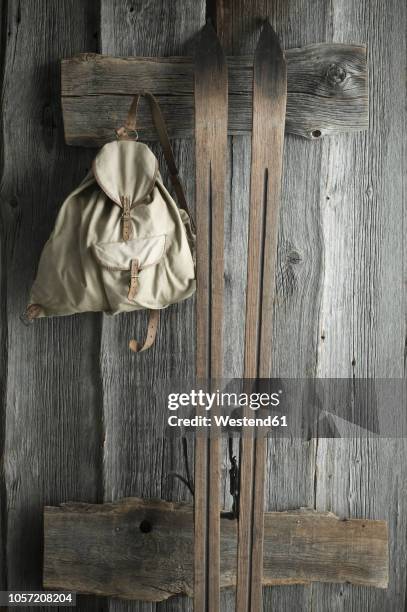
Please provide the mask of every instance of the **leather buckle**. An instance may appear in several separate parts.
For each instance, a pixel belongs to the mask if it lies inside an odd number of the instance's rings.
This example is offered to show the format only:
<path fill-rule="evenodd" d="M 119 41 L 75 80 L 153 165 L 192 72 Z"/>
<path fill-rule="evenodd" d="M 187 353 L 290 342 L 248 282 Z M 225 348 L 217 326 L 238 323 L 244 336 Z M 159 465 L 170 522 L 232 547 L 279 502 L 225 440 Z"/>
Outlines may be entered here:
<path fill-rule="evenodd" d="M 136 129 L 129 129 L 124 126 L 123 126 L 116 130 L 115 129 L 116 139 L 119 140 L 127 140 L 125 139 L 138 141 L 139 137 L 138 132 Z"/>

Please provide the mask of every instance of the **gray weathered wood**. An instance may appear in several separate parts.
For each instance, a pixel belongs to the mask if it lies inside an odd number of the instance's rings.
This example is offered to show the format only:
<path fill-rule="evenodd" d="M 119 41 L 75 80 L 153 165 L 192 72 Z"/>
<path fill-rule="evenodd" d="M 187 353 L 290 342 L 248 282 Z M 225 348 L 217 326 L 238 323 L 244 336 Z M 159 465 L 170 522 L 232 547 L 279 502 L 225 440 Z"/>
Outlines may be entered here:
<path fill-rule="evenodd" d="M 364 3 L 362 12 L 360 3 L 354 0 L 335 0 L 326 32 L 327 40 L 351 41 L 355 36 L 369 43 L 370 130 L 367 134 L 337 139 L 322 144 L 321 191 L 321 233 L 325 246 L 325 268 L 321 301 L 317 376 L 405 377 L 405 266 L 402 255 L 405 232 L 402 222 L 405 206 L 405 162 L 403 158 L 403 143 L 406 139 L 405 105 L 406 93 L 406 4 L 393 0 L 384 5 L 378 1 Z M 403 610 L 406 602 L 406 552 L 401 542 L 407 529 L 406 465 L 407 449 L 406 440 L 369 440 L 320 441 L 316 447 L 316 506 L 348 516 L 382 518 L 389 522 L 390 584 L 385 592 L 314 585 L 312 597 L 318 609 L 357 610 Z M 334 271 L 336 279 L 334 287 L 328 280 Z"/>
<path fill-rule="evenodd" d="M 3 371 L 4 399 L 1 416 L 2 462 L 1 502 L 2 506 L 3 555 L 7 557 L 3 573 L 9 589 L 42 589 L 42 508 L 44 503 L 58 503 L 70 499 L 101 501 L 101 410 L 98 365 L 99 317 L 89 316 L 42 321 L 27 328 L 18 319 L 26 304 L 39 255 L 52 227 L 58 207 L 65 196 L 86 175 L 90 158 L 88 152 L 67 148 L 64 144 L 62 120 L 59 108 L 59 60 L 61 56 L 98 48 L 94 36 L 97 21 L 98 3 L 91 1 L 62 0 L 50 3 L 38 2 L 20 3 L 11 1 L 2 3 L 2 42 L 1 151 L 1 281 L 2 361 L 7 350 L 7 363 Z M 94 608 L 90 600 L 82 603 L 90 610 Z"/>
<path fill-rule="evenodd" d="M 273 373 L 282 376 L 376 376 L 402 376 L 405 333 L 402 260 L 402 144 L 404 136 L 405 62 L 405 5 L 396 1 L 386 4 L 348 0 L 278 3 L 257 0 L 219 3 L 218 27 L 229 52 L 252 53 L 255 45 L 259 19 L 268 15 L 286 47 L 307 45 L 316 41 L 367 42 L 369 47 L 370 135 L 340 135 L 318 144 L 286 136 L 275 320 L 273 338 Z M 298 505 L 316 505 L 318 510 L 331 510 L 345 516 L 388 518 L 390 525 L 390 586 L 387 592 L 345 586 L 314 585 L 310 588 L 273 588 L 266 596 L 266 610 L 361 610 L 404 609 L 406 567 L 402 532 L 405 528 L 405 477 L 406 450 L 404 441 L 365 441 L 314 440 L 309 442 L 275 441 L 269 448 L 269 508 L 280 510 Z M 232 218 L 244 204 L 247 194 L 242 173 L 246 173 L 250 157 L 250 146 L 243 138 L 233 137 Z M 227 302 L 235 304 L 241 299 L 241 289 L 236 281 L 228 284 Z M 229 360 L 236 372 L 241 363 L 234 354 Z M 240 261 L 244 255 L 241 251 L 232 255 Z"/>
<path fill-rule="evenodd" d="M 127 338 L 140 336 L 145 326 L 146 313 L 137 313 L 118 318 L 104 317 L 101 348 L 105 445 L 104 477 L 106 501 L 132 495 L 173 499 L 190 499 L 187 489 L 169 476 L 173 470 L 185 474 L 180 440 L 170 438 L 167 431 L 163 404 L 157 399 L 163 391 L 164 384 L 161 379 L 191 377 L 195 375 L 195 307 L 192 299 L 163 311 L 157 340 L 153 348 L 141 355 L 135 355 L 126 350 Z M 111 55 L 146 55 L 185 54 L 193 50 L 185 45 L 205 22 L 205 6 L 203 1 L 189 0 L 157 0 L 153 3 L 101 0 L 101 52 Z M 194 178 L 195 174 L 193 142 L 174 141 L 174 152 L 189 203 L 194 211 Z M 161 604 L 161 609 L 191 610 L 191 600 L 184 598 L 170 604 Z M 155 610 L 152 604 L 133 603 L 130 611 L 145 612 Z M 114 600 L 110 603 L 110 612 L 129 611 L 129 606 Z M 165 184 L 169 184 L 159 145 L 152 148 L 158 154 Z"/>
<path fill-rule="evenodd" d="M 322 42 L 369 43 L 370 131 L 364 135 L 339 135 L 324 142 L 308 142 L 286 135 L 273 348 L 274 373 L 283 376 L 344 375 L 403 376 L 405 330 L 403 273 L 403 144 L 405 140 L 406 6 L 402 1 L 354 0 L 292 0 L 288 2 L 234 0 L 219 5 L 226 19 L 217 26 L 230 53 L 252 54 L 259 34 L 259 18 L 269 16 L 286 49 Z M 27 331 L 18 321 L 40 251 L 64 195 L 80 180 L 90 160 L 86 153 L 64 147 L 59 107 L 58 62 L 81 51 L 96 51 L 98 33 L 98 3 L 73 0 L 8 2 L 2 17 L 2 76 L 1 321 L 8 345 L 2 343 L 3 381 L 9 404 L 0 417 L 7 440 L 4 456 L 6 490 L 1 491 L 3 533 L 9 536 L 8 548 L 3 540 L 3 558 L 8 557 L 10 587 L 41 587 L 41 509 L 44 501 L 56 503 L 68 498 L 91 501 L 101 497 L 99 447 L 95 440 L 102 425 L 96 407 L 103 405 L 98 383 L 98 335 L 91 316 L 42 323 Z M 403 441 L 276 440 L 268 449 L 268 509 L 278 510 L 309 505 L 345 516 L 388 519 L 390 531 L 390 582 L 387 591 L 346 585 L 281 586 L 266 590 L 266 610 L 343 611 L 403 610 L 406 590 L 406 477 L 407 449 Z M 193 361 L 193 307 L 184 305 L 164 315 L 161 348 L 142 369 L 122 351 L 138 315 L 105 322 L 101 359 L 106 423 L 105 470 L 106 500 L 132 493 L 180 498 L 186 490 L 163 475 L 169 469 L 184 471 L 177 444 L 158 441 L 151 432 L 159 408 L 146 406 L 154 392 L 152 386 L 134 396 L 131 381 L 150 380 L 153 366 L 160 373 L 189 373 L 188 360 Z M 204 2 L 105 1 L 100 20 L 102 52 L 112 55 L 169 55 L 191 53 L 183 44 L 205 23 Z M 227 203 L 225 250 L 225 308 L 231 315 L 225 322 L 225 374 L 242 376 L 250 141 L 244 135 L 230 138 L 230 199 Z M 111 602 L 110 610 L 189 610 L 186 597 L 157 605 Z M 193 148 L 177 141 L 176 150 L 190 198 L 193 194 Z M 230 594 L 222 591 L 222 612 L 229 610 Z M 228 466 L 225 459 L 221 469 L 225 480 Z M 79 607 L 90 610 L 89 601 Z"/>
<path fill-rule="evenodd" d="M 318 210 L 315 204 L 319 197 L 319 186 L 313 177 L 318 176 L 320 156 L 318 142 L 311 143 L 287 135 L 285 139 L 277 273 L 272 355 L 273 375 L 297 377 L 312 376 L 316 345 L 319 277 L 321 265 L 321 251 Z M 241 2 L 220 2 L 217 26 L 228 53 L 252 54 L 258 39 L 259 19 L 269 17 L 284 47 L 297 47 L 324 40 L 324 29 L 326 4 L 324 0 L 310 3 L 301 0 L 277 5 L 271 2 L 267 7 L 261 0 L 253 3 Z M 314 499 L 313 445 L 310 441 L 276 440 L 268 447 L 267 502 L 268 510 L 282 510 L 303 505 L 312 507 Z M 232 305 L 235 314 L 239 304 L 244 304 L 245 281 L 242 277 L 241 267 L 236 268 L 235 261 L 240 261 L 245 270 L 247 223 L 249 200 L 250 139 L 236 136 L 232 138 L 230 154 L 232 160 L 231 181 L 231 204 L 225 226 L 232 228 L 231 235 L 237 237 L 227 244 L 227 270 L 231 281 L 226 283 L 226 303 Z M 276 587 L 265 593 L 265 610 L 309 610 L 311 604 L 308 590 L 300 586 Z M 225 335 L 227 346 L 225 371 L 237 376 L 243 375 L 240 329 L 232 319 L 226 322 Z"/>
<path fill-rule="evenodd" d="M 47 588 L 57 588 L 151 601 L 161 601 L 176 594 L 185 593 L 191 596 L 193 589 L 193 507 L 188 504 L 130 498 L 111 504 L 96 505 L 71 503 L 60 507 L 46 507 L 44 513 L 45 546 L 44 551 L 44 582 Z M 266 513 L 264 533 L 264 584 L 282 585 L 315 582 L 345 582 L 386 588 L 388 581 L 388 544 L 386 523 L 382 521 L 353 520 L 343 521 L 330 513 L 319 513 L 312 510 L 302 509 L 288 512 Z M 236 584 L 237 522 L 224 517 L 221 521 L 221 587 L 232 587 Z"/>
<path fill-rule="evenodd" d="M 62 96 L 66 141 L 71 145 L 97 146 L 111 140 L 115 128 L 123 121 L 132 96 L 136 91 L 149 90 L 157 96 L 167 118 L 170 137 L 193 137 L 194 116 L 193 105 L 193 72 L 191 59 L 181 57 L 165 58 L 109 57 L 92 54 L 82 55 L 62 61 Z M 365 130 L 368 125 L 368 107 L 366 57 L 366 47 L 357 45 L 315 44 L 303 48 L 287 50 L 288 70 L 288 91 L 286 131 L 311 139 L 344 131 Z M 250 133 L 252 122 L 252 75 L 253 59 L 249 57 L 228 57 L 230 77 L 229 118 L 228 130 L 231 135 Z M 141 110 L 139 121 L 141 138 L 157 139 L 149 114 Z"/>
<path fill-rule="evenodd" d="M 7 315 L 6 292 L 6 281 L 4 272 L 7 260 L 5 256 L 6 244 L 6 238 L 3 225 L 3 218 L 2 209 L 0 203 L 0 455 L 4 457 L 4 444 L 6 424 L 5 419 L 6 414 L 5 405 L 7 388 L 6 384 L 7 374 Z M 7 516 L 6 484 L 4 477 L 4 471 L 1 469 L 0 476 L 0 589 L 5 591 L 7 583 L 7 536 L 6 532 Z M 3 26 L 0 31 L 0 43 L 1 49 L 5 49 L 5 42 L 4 37 L 5 31 Z M 5 6 L 3 2 L 0 6 L 0 23 L 3 24 L 5 17 Z M 0 143 L 1 151 L 3 146 L 1 138 Z"/>

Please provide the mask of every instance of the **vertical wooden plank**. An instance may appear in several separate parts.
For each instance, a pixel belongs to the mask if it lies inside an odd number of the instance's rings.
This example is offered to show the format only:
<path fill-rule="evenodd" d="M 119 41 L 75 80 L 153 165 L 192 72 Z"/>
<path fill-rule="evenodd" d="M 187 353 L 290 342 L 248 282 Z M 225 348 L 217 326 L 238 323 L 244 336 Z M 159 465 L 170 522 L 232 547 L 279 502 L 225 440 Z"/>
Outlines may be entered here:
<path fill-rule="evenodd" d="M 208 440 L 204 431 L 196 437 L 195 443 L 194 498 L 194 609 L 199 610 L 207 610 L 207 590 L 206 588 L 208 579 L 207 572 L 208 561 L 207 540 L 209 535 L 208 520 L 208 502 L 209 498 L 208 489 L 209 469 L 208 471 L 209 457 Z"/>
<path fill-rule="evenodd" d="M 6 423 L 6 388 L 7 366 L 7 323 L 6 274 L 6 248 L 3 216 L 0 209 L 0 456 L 4 456 L 5 427 Z M 6 513 L 7 509 L 6 490 L 4 475 L 4 470 L 0 470 L 0 589 L 5 590 L 7 583 L 7 551 L 6 547 L 7 535 L 7 526 Z M 0 3 L 0 86 L 3 91 L 4 62 L 6 43 L 6 16 L 5 3 Z M 0 117 L 0 162 L 1 172 L 3 172 L 3 127 L 2 117 Z"/>
<path fill-rule="evenodd" d="M 261 289 L 260 322 L 258 377 L 267 379 L 271 374 L 271 358 L 277 250 L 280 210 L 282 167 L 286 105 L 287 79 L 285 58 L 278 38 L 269 25 L 269 31 L 262 65 L 257 66 L 257 70 L 264 74 L 256 76 L 256 64 L 254 71 L 254 82 L 265 89 L 259 97 L 254 86 L 253 115 L 253 133 L 252 144 L 257 141 L 257 146 L 261 147 L 256 161 L 256 152 L 252 150 L 252 177 L 251 190 L 256 184 L 257 190 L 256 198 L 264 197 L 265 210 L 262 232 L 264 236 Z M 262 573 L 263 555 L 265 488 L 266 455 L 267 441 L 259 431 L 255 449 L 253 504 L 252 564 L 251 587 L 251 604 L 253 609 L 260 609 L 263 605 Z M 269 116 L 271 127 L 266 132 L 261 125 L 260 115 Z M 261 184 L 258 165 L 263 164 L 263 190 L 258 189 Z M 268 26 L 264 24 L 261 36 L 262 38 Z M 265 62 L 270 63 L 270 68 L 265 68 Z M 260 41 L 255 52 L 259 53 Z M 251 194 L 251 206 L 253 203 L 253 194 Z M 258 97 L 263 99 L 259 105 Z M 268 77 L 264 72 L 269 71 Z"/>
<path fill-rule="evenodd" d="M 102 369 L 104 396 L 105 440 L 105 500 L 131 495 L 177 499 L 188 499 L 188 492 L 168 479 L 168 473 L 173 470 L 184 473 L 180 441 L 168 438 L 165 426 L 165 407 L 161 402 L 164 385 L 159 379 L 193 377 L 195 362 L 195 325 L 194 300 L 189 300 L 162 313 L 158 337 L 154 347 L 144 354 L 134 355 L 127 350 L 127 339 L 142 334 L 146 319 L 145 312 L 112 318 L 104 317 L 102 339 Z M 113 2 L 102 0 L 101 23 L 101 51 L 106 54 L 160 56 L 191 53 L 192 49 L 187 44 L 205 22 L 205 2 L 183 1 L 146 3 L 141 0 Z M 185 185 L 188 202 L 194 203 L 194 183 L 195 171 L 193 142 L 173 142 L 182 181 Z M 191 610 L 191 601 L 185 598 L 158 604 L 128 603 L 111 601 L 110 610 Z M 159 145 L 154 143 L 153 150 L 158 156 L 165 183 L 169 184 Z"/>
<path fill-rule="evenodd" d="M 323 143 L 324 157 L 321 178 L 321 226 L 325 248 L 325 278 L 321 304 L 318 356 L 318 375 L 328 376 L 400 378 L 404 377 L 405 309 L 405 273 L 403 261 L 405 237 L 403 226 L 405 175 L 403 156 L 405 138 L 406 60 L 406 5 L 394 0 L 385 5 L 377 1 L 360 3 L 353 0 L 339 0 L 332 3 L 331 17 L 327 24 L 327 39 L 345 43 L 355 40 L 368 43 L 370 127 L 368 133 L 331 139 Z M 334 511 L 344 516 L 386 519 L 389 523 L 390 583 L 387 591 L 334 585 L 313 585 L 313 599 L 317 610 L 400 610 L 405 608 L 406 588 L 406 517 L 407 491 L 405 473 L 407 446 L 403 439 L 355 439 L 348 440 L 320 440 L 317 449 L 316 465 L 319 476 L 316 483 L 316 507 Z M 336 290 L 329 280 L 334 277 Z"/>
<path fill-rule="evenodd" d="M 90 1 L 61 0 L 57 2 L 3 2 L 3 36 L 2 126 L 1 230 L 1 275 L 3 340 L 7 349 L 7 362 L 2 348 L 5 407 L 2 417 L 4 445 L 4 482 L 2 488 L 2 510 L 7 509 L 7 516 L 2 516 L 3 532 L 6 536 L 7 566 L 3 571 L 9 589 L 41 589 L 42 545 L 42 508 L 44 504 L 57 504 L 71 499 L 101 501 L 101 414 L 98 363 L 99 335 L 99 318 L 94 316 L 70 317 L 36 322 L 26 329 L 18 318 L 24 309 L 41 250 L 51 230 L 56 214 L 63 199 L 81 180 L 89 168 L 90 153 L 64 146 L 62 120 L 59 105 L 59 59 L 77 53 L 97 49 L 98 3 Z"/>
<path fill-rule="evenodd" d="M 313 145 L 287 136 L 286 143 L 284 197 L 281 221 L 277 306 L 275 320 L 273 361 L 276 374 L 284 376 L 363 376 L 370 375 L 401 376 L 402 354 L 405 332 L 401 310 L 402 280 L 401 230 L 402 226 L 401 204 L 403 109 L 405 57 L 402 33 L 405 29 L 405 8 L 395 1 L 390 7 L 373 3 L 353 3 L 339 0 L 329 8 L 325 3 L 269 3 L 275 26 L 287 47 L 327 39 L 369 43 L 372 136 L 345 136 Z M 308 443 L 275 442 L 269 449 L 270 507 L 282 509 L 298 504 L 314 505 L 352 516 L 370 515 L 390 518 L 393 567 L 390 593 L 349 587 L 321 586 L 305 589 L 299 587 L 274 589 L 269 593 L 271 609 L 363 609 L 403 608 L 405 584 L 404 524 L 397 509 L 405 505 L 405 487 L 400 485 L 405 462 L 404 442 L 344 442 L 319 440 Z M 231 44 L 246 40 L 249 44 L 256 30 L 253 19 L 241 18 L 244 3 L 222 3 L 217 28 Z M 250 5 L 261 17 L 264 3 L 255 2 Z M 396 469 L 389 468 L 395 455 L 401 458 Z M 385 255 L 381 257 L 383 238 Z M 320 324 L 316 327 L 320 310 Z"/>
<path fill-rule="evenodd" d="M 222 378 L 223 370 L 224 269 L 224 211 L 227 165 L 228 80 L 226 60 L 221 45 L 211 24 L 207 23 L 200 33 L 194 52 L 196 181 L 197 255 L 197 352 L 196 367 L 197 377 L 216 380 Z M 195 490 L 195 550 L 194 609 L 198 612 L 202 610 L 220 611 L 220 460 L 222 441 L 218 432 L 212 431 L 208 443 L 205 435 L 196 439 L 195 469 L 197 474 Z"/>
<path fill-rule="evenodd" d="M 253 74 L 253 130 L 252 139 L 247 284 L 245 335 L 245 378 L 269 378 L 271 370 L 271 348 L 278 230 L 287 85 L 285 59 L 277 37 L 267 20 L 264 24 L 256 47 Z M 241 444 L 239 540 L 237 591 L 237 610 L 258 609 L 262 608 L 262 583 L 264 514 L 264 477 L 266 466 L 266 440 L 259 431 L 253 447 L 252 435 L 244 433 Z M 270 122 L 264 125 L 266 119 Z"/>
<path fill-rule="evenodd" d="M 243 377 L 244 359 L 245 311 L 246 299 L 247 267 L 247 241 L 248 227 L 250 171 L 250 143 L 247 147 L 247 139 L 229 137 L 228 150 L 228 162 L 229 168 L 228 179 L 229 187 L 225 202 L 225 256 L 224 331 L 224 378 L 239 378 Z M 232 510 L 232 499 L 229 492 L 229 471 L 230 467 L 228 448 L 228 441 L 224 439 L 221 461 L 221 472 L 222 478 L 221 489 L 225 509 Z M 235 589 L 229 589 L 221 592 L 221 612 L 235 612 Z M 239 441 L 236 437 L 234 441 L 234 454 L 239 458 Z"/>
<path fill-rule="evenodd" d="M 284 152 L 281 211 L 280 215 L 272 358 L 272 375 L 284 377 L 305 377 L 315 375 L 321 265 L 323 252 L 320 232 L 319 209 L 319 180 L 321 157 L 320 144 L 287 135 Z M 258 0 L 252 2 L 223 0 L 218 2 L 216 20 L 217 30 L 227 52 L 237 54 L 253 53 L 260 32 L 261 22 L 268 16 L 285 49 L 324 40 L 327 3 L 321 0 L 311 3 L 301 0 L 291 2 Z M 231 160 L 231 205 L 227 210 L 226 223 L 233 240 L 226 243 L 226 288 L 225 303 L 236 310 L 238 306 L 244 311 L 247 240 L 248 183 L 250 174 L 250 140 L 246 137 L 233 137 L 230 150 Z M 311 441 L 280 439 L 268 444 L 267 459 L 268 467 L 266 478 L 268 510 L 276 510 L 313 505 L 314 469 L 314 449 Z M 264 610 L 310 610 L 310 590 L 300 586 L 266 588 L 264 595 Z M 241 315 L 225 322 L 225 375 L 243 376 L 243 367 L 241 331 L 244 327 L 244 323 L 236 324 Z"/>

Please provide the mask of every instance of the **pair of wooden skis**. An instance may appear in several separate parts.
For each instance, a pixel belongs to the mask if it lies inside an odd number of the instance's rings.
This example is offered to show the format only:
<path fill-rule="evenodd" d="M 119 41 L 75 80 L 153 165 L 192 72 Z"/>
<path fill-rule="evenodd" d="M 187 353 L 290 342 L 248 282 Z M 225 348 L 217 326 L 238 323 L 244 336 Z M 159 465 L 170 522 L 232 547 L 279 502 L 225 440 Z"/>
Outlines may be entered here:
<path fill-rule="evenodd" d="M 270 374 L 273 306 L 286 100 L 286 64 L 278 39 L 267 21 L 263 27 L 255 54 L 253 73 L 253 118 L 245 336 L 245 379 L 268 378 Z M 223 373 L 222 330 L 223 326 L 224 224 L 224 205 L 226 188 L 228 91 L 227 66 L 221 45 L 211 25 L 207 24 L 202 31 L 195 55 L 196 200 L 197 238 L 197 378 L 212 379 L 221 378 Z M 195 561 L 194 608 L 196 612 L 218 612 L 220 608 L 220 471 L 221 435 L 209 436 L 203 433 L 197 436 L 195 451 Z M 250 430 L 242 433 L 240 456 L 239 542 L 238 551 L 236 605 L 237 612 L 259 612 L 262 608 L 264 492 L 266 439 Z"/>

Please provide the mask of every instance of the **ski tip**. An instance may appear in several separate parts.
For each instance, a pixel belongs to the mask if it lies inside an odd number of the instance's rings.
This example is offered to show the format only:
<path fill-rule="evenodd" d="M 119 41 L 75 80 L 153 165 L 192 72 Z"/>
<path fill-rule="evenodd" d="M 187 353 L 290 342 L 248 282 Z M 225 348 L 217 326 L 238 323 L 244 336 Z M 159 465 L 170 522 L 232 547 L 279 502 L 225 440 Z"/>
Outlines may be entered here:
<path fill-rule="evenodd" d="M 210 18 L 208 18 L 205 24 L 198 33 L 197 39 L 198 45 L 202 45 L 209 41 L 215 41 L 220 44 L 216 31 Z"/>
<path fill-rule="evenodd" d="M 214 61 L 219 70 L 226 66 L 226 61 L 221 43 L 210 19 L 205 24 L 198 33 L 195 41 L 194 58 L 195 68 L 198 69 L 209 68 Z"/>
<path fill-rule="evenodd" d="M 278 37 L 269 20 L 270 19 L 266 19 L 263 24 L 262 28 L 256 49 L 256 55 L 271 54 L 275 57 L 279 57 L 281 61 L 285 62 L 284 52 L 282 48 Z"/>

